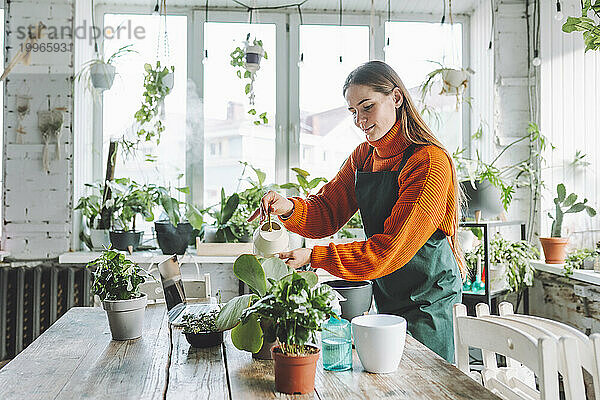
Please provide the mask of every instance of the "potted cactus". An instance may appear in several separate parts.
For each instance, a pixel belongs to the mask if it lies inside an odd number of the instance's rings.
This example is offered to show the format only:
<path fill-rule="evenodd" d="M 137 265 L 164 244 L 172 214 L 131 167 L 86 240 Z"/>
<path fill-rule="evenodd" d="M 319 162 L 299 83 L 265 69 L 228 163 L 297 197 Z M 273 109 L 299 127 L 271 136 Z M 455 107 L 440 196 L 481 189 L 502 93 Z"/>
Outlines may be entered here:
<path fill-rule="evenodd" d="M 553 221 L 551 229 L 551 237 L 540 238 L 544 253 L 546 263 L 553 264 L 559 264 L 564 263 L 566 252 L 566 246 L 568 242 L 568 238 L 562 238 L 562 227 L 564 214 L 571 213 L 577 213 L 585 210 L 591 218 L 597 214 L 595 209 L 587 205 L 587 198 L 582 202 L 577 202 L 578 196 L 574 193 L 566 195 L 566 187 L 562 183 L 557 185 L 557 196 L 554 200 L 555 208 L 555 214 L 548 213 L 548 215 Z"/>

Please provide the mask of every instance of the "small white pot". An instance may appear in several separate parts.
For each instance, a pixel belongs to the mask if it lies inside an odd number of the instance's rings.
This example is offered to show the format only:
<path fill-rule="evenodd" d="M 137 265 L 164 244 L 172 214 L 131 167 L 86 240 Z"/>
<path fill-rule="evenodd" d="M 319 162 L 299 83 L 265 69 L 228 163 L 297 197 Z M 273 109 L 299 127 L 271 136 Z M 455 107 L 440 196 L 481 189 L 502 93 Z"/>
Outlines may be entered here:
<path fill-rule="evenodd" d="M 143 293 L 142 297 L 128 300 L 104 300 L 102 304 L 107 313 L 110 328 L 113 340 L 126 340 L 135 339 L 141 337 L 143 329 L 145 309 L 147 304 L 147 295 Z"/>
<path fill-rule="evenodd" d="M 169 88 L 169 91 L 173 91 L 172 90 L 174 86 L 174 74 L 173 72 L 169 72 L 163 79 L 162 81 L 165 86 Z"/>
<path fill-rule="evenodd" d="M 245 58 L 245 69 L 252 73 L 257 72 L 260 68 L 260 62 L 264 54 L 264 50 L 261 46 L 255 45 L 247 46 L 245 50 L 246 55 Z"/>
<path fill-rule="evenodd" d="M 268 222 L 266 221 L 254 231 L 253 239 L 255 254 L 265 257 L 271 257 L 279 253 L 284 251 L 288 248 L 289 240 L 289 233 L 280 222 L 271 221 L 271 230 Z"/>
<path fill-rule="evenodd" d="M 112 65 L 103 63 L 96 63 L 90 66 L 90 77 L 92 84 L 96 89 L 103 90 L 107 90 L 111 88 L 113 84 L 116 71 L 116 67 Z"/>
<path fill-rule="evenodd" d="M 441 72 L 443 83 L 442 93 L 449 95 L 455 95 L 460 93 L 467 86 L 469 77 L 469 72 L 465 70 L 445 69 Z"/>
<path fill-rule="evenodd" d="M 363 367 L 367 372 L 376 373 L 390 373 L 396 371 L 401 359 L 405 344 L 407 322 L 404 318 L 396 315 L 380 314 L 373 315 L 364 315 L 353 318 L 351 322 L 355 346 Z"/>
<path fill-rule="evenodd" d="M 109 230 L 95 229 L 90 229 L 90 237 L 92 245 L 92 250 L 102 250 L 105 248 L 109 248 L 111 244 L 109 234 Z"/>

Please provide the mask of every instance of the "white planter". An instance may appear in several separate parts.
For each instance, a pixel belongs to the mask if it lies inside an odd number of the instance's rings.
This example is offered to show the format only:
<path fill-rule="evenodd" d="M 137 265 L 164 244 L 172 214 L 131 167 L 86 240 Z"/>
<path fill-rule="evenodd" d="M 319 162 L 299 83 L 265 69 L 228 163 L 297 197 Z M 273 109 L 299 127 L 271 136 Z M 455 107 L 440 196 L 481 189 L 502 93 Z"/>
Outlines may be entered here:
<path fill-rule="evenodd" d="M 169 91 L 173 91 L 172 90 L 174 86 L 174 74 L 173 72 L 169 72 L 163 79 L 162 81 L 165 86 L 169 88 Z"/>
<path fill-rule="evenodd" d="M 113 340 L 127 340 L 139 338 L 142 334 L 144 322 L 144 317 L 147 300 L 147 295 L 143 293 L 143 297 L 127 300 L 104 300 L 102 304 L 107 313 L 110 328 Z"/>
<path fill-rule="evenodd" d="M 107 90 L 111 88 L 113 83 L 116 71 L 116 67 L 112 65 L 103 63 L 97 63 L 90 66 L 90 77 L 92 84 L 96 89 L 103 90 Z"/>
<path fill-rule="evenodd" d="M 456 95 L 462 93 L 468 84 L 469 72 L 465 70 L 445 69 L 441 72 L 443 83 L 442 93 L 449 95 Z"/>
<path fill-rule="evenodd" d="M 253 241 L 255 254 L 268 258 L 273 256 L 288 249 L 289 241 L 289 235 L 287 231 L 280 222 L 271 221 L 271 231 L 269 228 L 269 223 L 266 221 L 256 229 L 253 236 Z"/>
<path fill-rule="evenodd" d="M 507 277 L 507 263 L 500 263 L 496 264 L 489 264 L 489 279 L 490 287 L 492 292 L 503 290 L 509 288 Z"/>
<path fill-rule="evenodd" d="M 247 46 L 245 50 L 246 55 L 245 58 L 245 69 L 252 73 L 257 72 L 260 68 L 260 62 L 264 54 L 264 50 L 261 46 L 255 45 Z"/>
<path fill-rule="evenodd" d="M 109 230 L 91 229 L 90 233 L 90 237 L 92 245 L 92 250 L 102 250 L 106 248 L 109 248 L 111 244 L 109 234 Z"/>
<path fill-rule="evenodd" d="M 204 230 L 204 242 L 207 243 L 216 243 L 216 236 L 217 228 L 214 226 L 205 225 Z"/>
<path fill-rule="evenodd" d="M 460 229 L 457 233 L 457 237 L 460 247 L 465 251 L 467 251 L 473 249 L 473 247 L 474 241 L 476 237 L 473 233 L 473 232 L 467 229 Z"/>
<path fill-rule="evenodd" d="M 395 315 L 381 314 L 375 314 L 373 315 L 364 315 L 353 318 L 351 322 L 354 342 L 360 360 L 365 370 L 372 373 L 390 373 L 396 371 L 400 362 L 403 352 L 405 344 L 407 322 L 404 318 Z"/>

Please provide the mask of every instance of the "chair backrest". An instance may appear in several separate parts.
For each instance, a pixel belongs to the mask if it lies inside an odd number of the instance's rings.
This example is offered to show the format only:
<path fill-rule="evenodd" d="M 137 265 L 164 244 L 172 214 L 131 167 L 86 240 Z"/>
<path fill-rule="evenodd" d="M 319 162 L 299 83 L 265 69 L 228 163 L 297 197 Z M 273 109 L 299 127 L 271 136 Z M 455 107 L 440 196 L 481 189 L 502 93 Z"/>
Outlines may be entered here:
<path fill-rule="evenodd" d="M 576 400 L 585 398 L 585 389 L 583 380 L 582 367 L 577 341 L 572 336 L 561 336 L 551 329 L 547 329 L 548 324 L 531 323 L 533 322 L 525 318 L 510 318 L 513 316 L 498 316 L 490 315 L 488 305 L 484 303 L 477 305 L 477 315 L 478 317 L 490 320 L 518 329 L 536 338 L 545 337 L 553 338 L 558 346 L 558 370 L 563 378 L 566 400 Z M 518 368 L 521 366 L 515 366 L 514 361 L 510 359 L 506 361 L 509 368 Z"/>
<path fill-rule="evenodd" d="M 189 302 L 209 302 L 212 295 L 211 278 L 209 272 L 204 275 L 204 280 L 194 279 L 186 279 L 182 280 L 186 299 Z M 164 300 L 163 288 L 159 277 L 157 281 L 149 280 L 140 285 L 140 291 L 147 294 L 149 301 L 159 302 Z"/>
<path fill-rule="evenodd" d="M 546 336 L 537 338 L 510 326 L 486 319 L 467 316 L 466 307 L 462 304 L 455 304 L 453 310 L 456 360 L 458 368 L 468 374 L 469 370 L 468 355 L 469 346 L 500 354 L 518 361 L 532 370 L 538 376 L 541 400 L 558 399 L 557 349 L 555 340 Z M 507 387 L 502 387 L 507 393 L 506 398 L 515 398 L 515 391 Z M 501 381 L 497 385 L 502 386 Z"/>
<path fill-rule="evenodd" d="M 584 333 L 566 324 L 553 320 L 540 317 L 520 314 L 515 314 L 512 303 L 506 302 L 499 303 L 499 314 L 510 319 L 525 322 L 545 329 L 553 333 L 555 336 L 564 338 L 563 345 L 568 346 L 576 346 L 580 365 L 584 369 L 592 376 L 595 397 L 600 399 L 600 365 L 596 358 L 591 339 L 587 337 Z M 563 352 L 567 358 L 574 356 L 575 350 L 566 348 Z M 571 337 L 572 341 L 566 340 Z"/>

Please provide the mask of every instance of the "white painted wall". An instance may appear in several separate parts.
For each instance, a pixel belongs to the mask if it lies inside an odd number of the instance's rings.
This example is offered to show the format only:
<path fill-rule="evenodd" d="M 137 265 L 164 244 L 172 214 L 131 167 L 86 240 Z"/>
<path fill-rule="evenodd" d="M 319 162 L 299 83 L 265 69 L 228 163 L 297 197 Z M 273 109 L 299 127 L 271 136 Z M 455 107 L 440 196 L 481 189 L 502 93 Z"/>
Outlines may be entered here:
<path fill-rule="evenodd" d="M 544 191 L 541 235 L 549 235 L 551 220 L 546 214 L 552 207 L 557 184 L 563 182 L 569 191 L 587 198 L 598 211 L 600 207 L 600 138 L 600 51 L 584 53 L 584 44 L 581 33 L 567 34 L 561 31 L 562 22 L 554 20 L 555 2 L 543 1 L 541 11 L 541 88 L 540 129 L 557 148 L 553 151 L 548 151 L 546 156 L 548 163 L 542 175 L 548 188 Z M 562 235 L 571 234 L 571 245 L 578 247 L 592 247 L 594 243 L 600 239 L 600 217 L 591 219 L 584 212 L 566 217 Z M 580 0 L 567 0 L 562 2 L 564 15 L 581 16 Z M 591 164 L 584 168 L 571 165 L 576 150 L 582 150 L 586 155 L 585 160 Z"/>
<path fill-rule="evenodd" d="M 3 237 L 2 248 L 8 250 L 16 259 L 43 259 L 56 257 L 61 253 L 69 250 L 72 228 L 73 160 L 73 146 L 72 123 L 73 118 L 72 85 L 73 62 L 72 37 L 50 40 L 47 35 L 37 43 L 64 43 L 64 50 L 32 52 L 30 65 L 18 64 L 6 79 L 6 89 L 4 95 L 4 128 L 3 163 L 4 167 L 3 208 Z M 33 6 L 31 1 L 16 1 L 5 2 L 5 63 L 10 62 L 20 49 L 23 40 L 18 37 L 20 28 L 42 22 L 49 27 L 73 27 L 74 3 L 70 0 L 39 0 Z M 49 173 L 42 169 L 43 144 L 38 125 L 37 110 L 47 110 L 48 95 L 52 107 L 64 107 L 64 121 L 60 140 L 61 158 L 56 160 L 56 140 L 51 140 Z M 16 94 L 28 93 L 32 97 L 30 114 L 24 119 L 23 125 L 27 133 L 24 137 L 24 144 L 16 144 Z"/>

